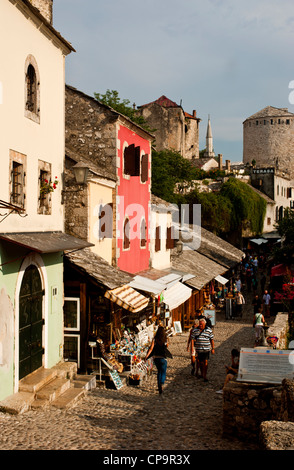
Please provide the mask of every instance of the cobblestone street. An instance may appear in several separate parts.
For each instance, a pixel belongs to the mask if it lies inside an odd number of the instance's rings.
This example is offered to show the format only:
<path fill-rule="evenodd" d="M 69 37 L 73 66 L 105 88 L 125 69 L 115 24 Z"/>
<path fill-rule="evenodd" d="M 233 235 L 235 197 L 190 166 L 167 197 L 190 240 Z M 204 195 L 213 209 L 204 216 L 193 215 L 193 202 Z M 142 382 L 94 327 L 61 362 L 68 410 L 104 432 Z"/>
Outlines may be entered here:
<path fill-rule="evenodd" d="M 217 313 L 216 324 L 214 328 L 216 354 L 210 356 L 208 371 L 208 383 L 191 375 L 190 359 L 186 348 L 188 333 L 183 333 L 170 339 L 170 349 L 173 354 L 173 359 L 168 359 L 167 381 L 162 395 L 158 395 L 155 370 L 148 379 L 144 381 L 140 387 L 132 386 L 125 386 L 119 390 L 96 388 L 72 409 L 67 411 L 52 409 L 45 411 L 30 411 L 20 415 L 9 415 L 0 413 L 0 450 L 7 450 L 166 450 L 258 450 L 257 445 L 244 443 L 234 439 L 226 439 L 222 437 L 222 396 L 215 392 L 222 387 L 225 376 L 224 365 L 230 363 L 230 352 L 233 347 L 254 347 L 254 332 L 252 326 L 251 299 L 247 298 L 246 308 L 242 319 L 226 320 L 224 312 Z"/>

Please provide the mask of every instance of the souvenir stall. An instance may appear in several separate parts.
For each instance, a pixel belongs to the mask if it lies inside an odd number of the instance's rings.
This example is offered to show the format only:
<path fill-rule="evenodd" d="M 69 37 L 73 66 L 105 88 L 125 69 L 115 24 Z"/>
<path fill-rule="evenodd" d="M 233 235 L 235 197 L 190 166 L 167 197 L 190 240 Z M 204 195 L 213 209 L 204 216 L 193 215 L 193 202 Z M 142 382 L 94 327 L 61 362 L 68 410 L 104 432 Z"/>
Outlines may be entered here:
<path fill-rule="evenodd" d="M 140 294 L 128 286 L 125 286 L 121 288 L 106 292 L 105 297 L 109 299 L 110 307 L 109 339 L 96 337 L 89 342 L 89 347 L 92 348 L 92 359 L 94 367 L 98 373 L 101 381 L 101 377 L 109 376 L 116 388 L 122 387 L 122 380 L 126 378 L 126 383 L 130 385 L 138 385 L 145 379 L 146 379 L 152 368 L 152 361 L 144 361 L 149 346 L 154 335 L 154 319 L 153 315 L 154 307 L 153 302 L 147 297 Z"/>
<path fill-rule="evenodd" d="M 125 326 L 122 332 L 116 331 L 116 340 L 110 347 L 110 351 L 119 363 L 123 365 L 123 370 L 129 385 L 140 385 L 142 381 L 146 379 L 151 372 L 153 363 L 152 360 L 144 360 L 156 330 L 155 322 L 144 320 L 138 323 L 132 328 Z"/>

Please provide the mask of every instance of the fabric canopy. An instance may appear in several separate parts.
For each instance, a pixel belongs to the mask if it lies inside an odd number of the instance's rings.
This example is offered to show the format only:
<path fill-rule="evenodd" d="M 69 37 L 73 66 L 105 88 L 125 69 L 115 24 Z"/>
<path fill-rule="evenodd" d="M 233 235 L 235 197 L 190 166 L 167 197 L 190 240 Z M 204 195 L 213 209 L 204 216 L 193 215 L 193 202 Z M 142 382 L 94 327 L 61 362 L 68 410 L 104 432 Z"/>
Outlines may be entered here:
<path fill-rule="evenodd" d="M 222 284 L 223 285 L 225 285 L 228 281 L 229 280 L 220 275 L 219 275 L 215 277 L 215 280 Z"/>
<path fill-rule="evenodd" d="M 283 264 L 279 264 L 271 268 L 271 276 L 280 276 L 291 275 L 291 271 L 287 266 Z"/>
<path fill-rule="evenodd" d="M 106 291 L 105 296 L 107 298 L 118 305 L 127 310 L 134 313 L 138 312 L 144 309 L 149 304 L 149 299 L 139 293 L 131 287 L 127 285 L 120 287 L 110 290 Z"/>
<path fill-rule="evenodd" d="M 168 304 L 169 309 L 172 310 L 176 308 L 190 298 L 192 294 L 192 289 L 191 289 L 185 285 L 180 282 L 178 282 L 168 289 L 164 291 L 163 290 L 162 296 L 163 294 L 163 300 L 162 300 L 167 306 Z"/>

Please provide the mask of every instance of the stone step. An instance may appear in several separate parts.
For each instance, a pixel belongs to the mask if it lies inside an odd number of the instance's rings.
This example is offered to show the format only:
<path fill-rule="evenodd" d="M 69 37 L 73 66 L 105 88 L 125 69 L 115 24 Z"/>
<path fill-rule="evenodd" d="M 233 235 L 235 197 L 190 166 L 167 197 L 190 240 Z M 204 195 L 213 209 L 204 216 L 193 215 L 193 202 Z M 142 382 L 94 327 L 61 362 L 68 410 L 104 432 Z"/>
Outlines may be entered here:
<path fill-rule="evenodd" d="M 51 403 L 51 406 L 61 409 L 65 409 L 73 407 L 78 401 L 84 397 L 86 393 L 86 389 L 84 388 L 77 387 L 72 387 L 70 388 Z"/>
<path fill-rule="evenodd" d="M 57 374 L 56 370 L 52 369 L 45 369 L 42 367 L 19 381 L 19 392 L 29 392 L 34 394 L 43 387 L 50 382 L 55 378 Z"/>
<path fill-rule="evenodd" d="M 84 388 L 88 391 L 93 390 L 95 387 L 96 389 L 96 376 L 90 375 L 76 375 L 76 377 L 71 381 L 72 385 L 76 388 Z"/>
<path fill-rule="evenodd" d="M 20 414 L 25 412 L 29 410 L 34 400 L 34 395 L 30 392 L 18 392 L 11 395 L 0 402 L 0 411 L 6 413 L 14 415 L 15 414 Z"/>
<path fill-rule="evenodd" d="M 87 392 L 96 388 L 97 384 L 96 375 L 82 375 L 74 374 L 70 365 L 66 363 L 66 367 L 55 367 L 49 370 L 42 368 L 29 375 L 20 381 L 19 386 L 19 391 L 0 402 L 0 411 L 12 414 L 19 414 L 27 411 L 30 409 L 45 409 L 51 406 L 55 406 L 59 408 L 68 408 L 75 405 L 78 400 L 84 396 Z M 71 380 L 68 376 L 73 377 Z"/>
<path fill-rule="evenodd" d="M 71 387 L 71 383 L 70 380 L 62 378 L 63 377 L 57 377 L 37 391 L 35 395 L 35 399 L 38 400 L 44 400 L 49 402 L 50 403 L 57 399 L 57 398 Z"/>

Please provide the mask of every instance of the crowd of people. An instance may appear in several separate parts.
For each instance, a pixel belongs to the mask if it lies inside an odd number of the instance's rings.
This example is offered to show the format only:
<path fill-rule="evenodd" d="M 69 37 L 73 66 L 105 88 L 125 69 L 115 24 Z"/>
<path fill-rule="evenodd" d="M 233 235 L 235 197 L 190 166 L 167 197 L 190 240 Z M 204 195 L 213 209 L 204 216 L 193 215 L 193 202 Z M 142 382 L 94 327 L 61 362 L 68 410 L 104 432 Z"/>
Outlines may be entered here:
<path fill-rule="evenodd" d="M 255 345 L 260 344 L 266 319 L 271 315 L 271 296 L 266 288 L 266 277 L 263 270 L 259 268 L 259 261 L 263 264 L 263 259 L 259 260 L 258 257 L 247 256 L 240 264 L 236 277 L 232 279 L 230 290 L 224 288 L 225 295 L 233 298 L 235 303 L 234 308 L 237 316 L 242 317 L 242 312 L 245 299 L 242 290 L 246 291 L 246 297 L 247 301 L 252 298 L 252 304 L 253 326 L 255 329 Z M 202 378 L 204 382 L 208 381 L 207 375 L 209 355 L 214 353 L 214 335 L 212 325 L 210 319 L 201 314 L 201 310 L 198 310 L 195 315 L 194 323 L 189 333 L 187 344 L 187 351 L 189 351 L 191 360 L 191 374 L 198 378 Z M 164 326 L 159 326 L 148 351 L 145 360 L 151 357 L 153 357 L 157 372 L 158 391 L 161 394 L 163 390 L 163 385 L 166 379 L 167 365 L 167 357 L 171 357 L 168 348 L 168 344 L 166 332 Z M 226 370 L 226 376 L 224 382 L 224 386 L 238 373 L 239 361 L 240 352 L 236 349 L 231 350 L 231 366 L 225 366 Z M 221 388 L 217 393 L 223 393 Z M 216 293 L 219 299 L 219 290 Z"/>

